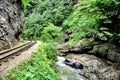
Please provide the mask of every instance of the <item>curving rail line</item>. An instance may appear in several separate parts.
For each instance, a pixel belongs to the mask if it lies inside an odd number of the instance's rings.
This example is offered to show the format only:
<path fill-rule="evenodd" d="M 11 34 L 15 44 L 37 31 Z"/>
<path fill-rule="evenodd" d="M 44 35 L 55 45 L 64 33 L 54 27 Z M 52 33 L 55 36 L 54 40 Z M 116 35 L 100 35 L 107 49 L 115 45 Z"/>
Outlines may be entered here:
<path fill-rule="evenodd" d="M 12 49 L 1 52 L 0 53 L 0 64 L 1 66 L 2 62 L 4 62 L 8 60 L 10 58 L 12 58 L 10 57 L 18 54 L 26 50 L 36 43 L 36 41 L 32 41 L 30 42 L 29 42 L 20 46 L 16 47 Z"/>

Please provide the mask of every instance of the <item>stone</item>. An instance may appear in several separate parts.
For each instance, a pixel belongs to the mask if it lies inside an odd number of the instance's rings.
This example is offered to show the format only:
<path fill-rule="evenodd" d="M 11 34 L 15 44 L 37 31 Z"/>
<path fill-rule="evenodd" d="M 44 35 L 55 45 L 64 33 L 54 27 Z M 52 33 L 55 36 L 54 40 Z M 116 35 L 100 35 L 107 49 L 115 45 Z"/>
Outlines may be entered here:
<path fill-rule="evenodd" d="M 74 65 L 75 65 L 75 69 L 83 69 L 83 65 L 81 63 L 77 62 L 75 62 Z"/>
<path fill-rule="evenodd" d="M 120 53 L 115 52 L 115 50 L 113 50 L 109 49 L 107 57 L 107 59 L 113 62 L 120 62 Z"/>
<path fill-rule="evenodd" d="M 12 47 L 13 45 L 14 47 L 14 44 L 18 41 L 20 37 L 19 37 L 22 33 L 22 29 L 24 21 L 23 7 L 21 1 L 19 0 L 0 0 L 0 50 Z"/>
<path fill-rule="evenodd" d="M 97 57 L 93 55 L 83 54 L 69 54 L 65 57 L 70 58 L 71 61 L 76 61 L 82 64 L 83 66 L 84 64 L 84 68 L 80 70 L 79 74 L 88 79 L 89 80 L 119 80 L 120 77 L 119 70 L 115 70 L 112 66 L 110 66 L 103 61 L 99 58 L 97 58 Z"/>
<path fill-rule="evenodd" d="M 93 45 L 89 44 L 93 41 L 88 40 L 85 39 L 81 40 L 75 45 L 69 45 L 63 44 L 58 46 L 59 48 L 59 52 L 64 53 L 85 53 L 92 50 L 93 49 Z"/>
<path fill-rule="evenodd" d="M 67 65 L 68 65 L 73 68 L 78 69 L 83 69 L 83 65 L 80 63 L 76 61 L 73 61 L 69 59 L 65 59 L 64 63 Z"/>

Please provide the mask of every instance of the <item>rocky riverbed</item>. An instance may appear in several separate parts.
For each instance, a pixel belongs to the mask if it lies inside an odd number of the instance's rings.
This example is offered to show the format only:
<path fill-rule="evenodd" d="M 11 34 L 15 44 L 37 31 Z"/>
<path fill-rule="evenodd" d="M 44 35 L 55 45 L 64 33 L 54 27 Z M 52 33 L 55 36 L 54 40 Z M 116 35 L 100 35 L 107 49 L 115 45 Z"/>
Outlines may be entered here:
<path fill-rule="evenodd" d="M 119 64 L 119 53 L 115 51 L 117 50 L 116 49 L 115 46 L 111 46 L 106 44 L 98 44 L 97 42 L 97 47 L 96 49 L 96 44 L 86 45 L 81 45 L 82 43 L 82 41 L 79 41 L 81 42 L 74 46 L 70 46 L 66 45 L 68 46 L 63 45 L 59 47 L 60 54 L 58 55 L 62 56 L 62 61 L 60 56 L 59 58 L 58 56 L 57 69 L 62 79 L 63 80 L 119 80 L 120 78 L 120 70 L 116 68 L 115 64 Z M 114 55 L 118 55 L 118 56 L 115 57 Z M 77 76 L 76 77 L 72 77 L 73 76 Z M 109 51 L 112 50 L 112 52 Z M 71 76 L 71 78 L 69 77 L 70 76 Z M 67 72 L 66 70 L 67 68 Z M 67 74 L 71 74 L 69 75 Z M 101 47 L 98 47 L 99 46 Z M 113 52 L 115 53 L 112 53 Z M 107 54 L 109 55 L 106 55 Z"/>
<path fill-rule="evenodd" d="M 58 57 L 57 68 L 58 71 L 62 79 L 63 80 L 119 80 L 119 71 L 115 70 L 112 66 L 110 66 L 104 62 L 100 59 L 92 55 L 84 54 L 72 54 L 72 53 L 64 57 Z M 74 62 L 76 62 L 78 63 L 79 62 L 82 66 L 83 64 L 83 68 L 76 68 L 76 65 L 75 67 Z M 65 64 L 66 59 L 68 59 L 72 62 L 69 63 L 68 61 L 69 64 Z"/>
<path fill-rule="evenodd" d="M 58 61 L 56 63 L 56 68 L 61 79 L 64 80 L 86 80 L 83 76 L 79 75 L 79 71 L 80 73 L 81 69 L 75 69 L 65 64 L 64 65 L 65 57 L 60 56 L 56 57 L 58 58 Z"/>

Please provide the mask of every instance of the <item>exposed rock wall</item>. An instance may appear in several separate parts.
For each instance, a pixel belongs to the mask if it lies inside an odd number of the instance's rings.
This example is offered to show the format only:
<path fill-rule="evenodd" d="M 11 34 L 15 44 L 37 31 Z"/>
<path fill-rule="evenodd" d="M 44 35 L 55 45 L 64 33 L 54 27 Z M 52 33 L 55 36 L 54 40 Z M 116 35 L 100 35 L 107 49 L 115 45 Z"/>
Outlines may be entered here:
<path fill-rule="evenodd" d="M 22 32 L 22 28 L 24 20 L 23 8 L 20 0 L 0 0 L 0 50 L 8 48 L 13 46 L 16 42 L 17 41 L 20 39 L 20 36 Z"/>

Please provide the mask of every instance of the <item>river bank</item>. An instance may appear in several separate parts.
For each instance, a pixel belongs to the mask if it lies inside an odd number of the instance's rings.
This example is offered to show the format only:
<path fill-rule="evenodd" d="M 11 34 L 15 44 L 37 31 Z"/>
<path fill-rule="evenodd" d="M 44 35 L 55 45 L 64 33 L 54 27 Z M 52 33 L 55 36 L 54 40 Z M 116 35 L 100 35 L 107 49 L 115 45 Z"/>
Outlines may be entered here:
<path fill-rule="evenodd" d="M 120 63 L 118 62 L 116 62 L 116 58 L 119 62 L 119 56 L 115 56 L 117 57 L 113 56 L 117 54 L 116 53 L 115 50 L 117 49 L 113 46 L 110 47 L 105 45 L 103 47 L 103 44 L 94 44 L 92 43 L 90 46 L 88 43 L 83 45 L 84 41 L 83 39 L 83 41 L 81 40 L 77 45 L 73 46 L 64 45 L 60 46 L 59 50 L 60 52 L 58 59 L 58 63 L 57 61 L 59 75 L 61 76 L 62 80 L 119 80 L 120 78 L 120 74 L 119 76 L 120 70 L 117 68 L 118 64 L 116 67 L 116 64 Z M 83 65 L 83 68 L 78 68 L 76 69 L 80 64 Z M 67 58 L 67 65 L 65 62 Z M 112 52 L 109 51 L 112 50 Z M 76 76 L 80 75 L 79 76 L 79 77 Z M 104 55 L 107 54 L 109 55 Z M 97 45 L 97 47 L 95 46 Z M 112 53 L 113 51 L 114 53 Z M 101 47 L 98 47 L 99 46 Z M 113 48 L 115 49 L 112 49 Z M 101 52 L 102 51 L 104 52 Z M 75 77 L 72 77 L 73 76 Z"/>

